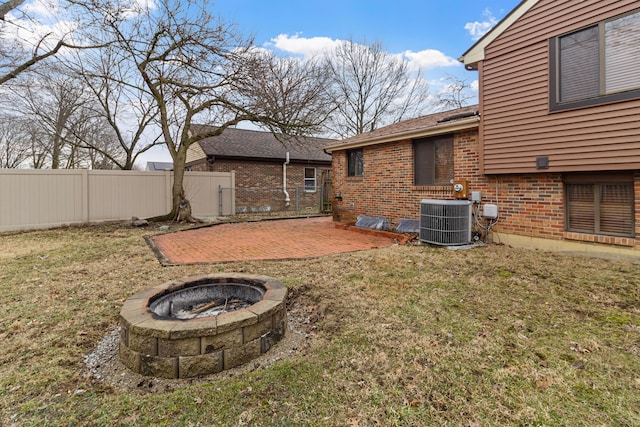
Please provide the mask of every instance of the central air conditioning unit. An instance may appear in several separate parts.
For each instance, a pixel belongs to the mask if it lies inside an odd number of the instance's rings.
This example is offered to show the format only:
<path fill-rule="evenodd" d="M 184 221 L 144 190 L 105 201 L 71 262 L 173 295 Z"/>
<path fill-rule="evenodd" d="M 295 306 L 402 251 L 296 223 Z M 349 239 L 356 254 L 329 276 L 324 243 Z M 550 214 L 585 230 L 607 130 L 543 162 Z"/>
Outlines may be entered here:
<path fill-rule="evenodd" d="M 439 245 L 463 245 L 471 243 L 472 235 L 472 208 L 473 202 L 468 200 L 433 200 L 425 199 L 421 201 L 420 212 L 420 241 L 427 243 Z"/>

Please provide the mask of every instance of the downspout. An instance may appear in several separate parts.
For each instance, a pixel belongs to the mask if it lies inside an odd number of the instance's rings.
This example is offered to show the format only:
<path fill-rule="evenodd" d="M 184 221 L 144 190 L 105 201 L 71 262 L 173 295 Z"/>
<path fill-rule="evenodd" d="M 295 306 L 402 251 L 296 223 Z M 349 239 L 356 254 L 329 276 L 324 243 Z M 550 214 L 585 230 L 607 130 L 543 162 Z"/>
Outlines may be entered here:
<path fill-rule="evenodd" d="M 288 192 L 287 191 L 287 164 L 288 166 L 290 160 L 289 156 L 289 152 L 286 152 L 286 159 L 284 163 L 283 164 L 283 191 L 285 195 L 285 206 L 288 207 L 290 206 L 290 196 Z"/>

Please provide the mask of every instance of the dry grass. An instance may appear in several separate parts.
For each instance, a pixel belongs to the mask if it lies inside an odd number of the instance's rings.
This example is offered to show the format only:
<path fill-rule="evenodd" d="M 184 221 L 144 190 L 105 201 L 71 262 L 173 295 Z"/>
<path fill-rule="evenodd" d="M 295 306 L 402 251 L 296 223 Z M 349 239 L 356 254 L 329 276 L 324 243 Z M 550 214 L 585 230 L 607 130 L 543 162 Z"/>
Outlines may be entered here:
<path fill-rule="evenodd" d="M 145 231 L 112 225 L 33 232 L 0 236 L 0 425 L 187 425 L 340 425 L 387 425 L 484 426 L 501 425 L 640 426 L 640 266 L 632 263 L 575 257 L 494 246 L 458 252 L 422 246 L 394 247 L 311 260 L 169 267 L 161 267 L 143 241 Z M 83 365 L 83 358 L 116 325 L 120 304 L 135 291 L 178 277 L 221 270 L 257 273 L 281 278 L 299 304 L 306 306 L 314 336 L 311 347 L 297 352 L 290 358 L 243 374 L 206 381 L 184 381 L 162 393 L 116 388 L 94 380 Z"/>

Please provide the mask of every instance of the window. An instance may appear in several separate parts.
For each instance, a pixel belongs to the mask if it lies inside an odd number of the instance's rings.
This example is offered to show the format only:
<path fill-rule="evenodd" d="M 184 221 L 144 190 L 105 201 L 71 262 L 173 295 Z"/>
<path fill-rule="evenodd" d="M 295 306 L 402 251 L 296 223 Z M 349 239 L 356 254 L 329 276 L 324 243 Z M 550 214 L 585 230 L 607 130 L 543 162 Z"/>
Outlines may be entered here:
<path fill-rule="evenodd" d="M 414 185 L 450 185 L 454 175 L 454 166 L 453 135 L 445 135 L 441 136 L 414 140 L 413 146 L 414 150 Z"/>
<path fill-rule="evenodd" d="M 348 176 L 363 176 L 363 149 L 356 149 L 347 151 L 348 172 Z"/>
<path fill-rule="evenodd" d="M 640 97 L 640 74 L 637 70 L 640 65 L 640 12 L 631 13 L 572 33 L 550 39 L 550 71 L 551 79 L 550 92 L 550 107 L 552 111 L 580 107 L 621 100 Z"/>
<path fill-rule="evenodd" d="M 304 169 L 304 192 L 316 192 L 316 168 L 306 167 Z"/>
<path fill-rule="evenodd" d="M 629 237 L 633 237 L 635 229 L 634 218 L 634 193 L 633 176 L 625 174 L 616 175 L 574 175 L 565 177 L 566 219 L 566 231 Z"/>

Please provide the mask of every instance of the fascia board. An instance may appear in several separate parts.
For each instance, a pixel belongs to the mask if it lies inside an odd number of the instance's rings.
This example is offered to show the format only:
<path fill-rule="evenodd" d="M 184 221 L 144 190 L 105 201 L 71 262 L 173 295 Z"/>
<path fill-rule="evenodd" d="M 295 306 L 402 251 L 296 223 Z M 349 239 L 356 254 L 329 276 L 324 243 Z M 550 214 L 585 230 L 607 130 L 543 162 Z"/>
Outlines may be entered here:
<path fill-rule="evenodd" d="M 535 5 L 540 1 L 538 0 L 524 0 L 515 8 L 492 29 L 486 34 L 475 44 L 460 57 L 458 60 L 466 65 L 471 65 L 485 59 L 485 48 Z"/>
<path fill-rule="evenodd" d="M 374 138 L 355 142 L 335 145 L 325 147 L 325 151 L 330 152 L 357 148 L 402 140 L 429 137 L 459 131 L 472 129 L 478 127 L 480 119 L 479 115 L 470 118 L 458 120 L 427 128 L 395 133 Z"/>

